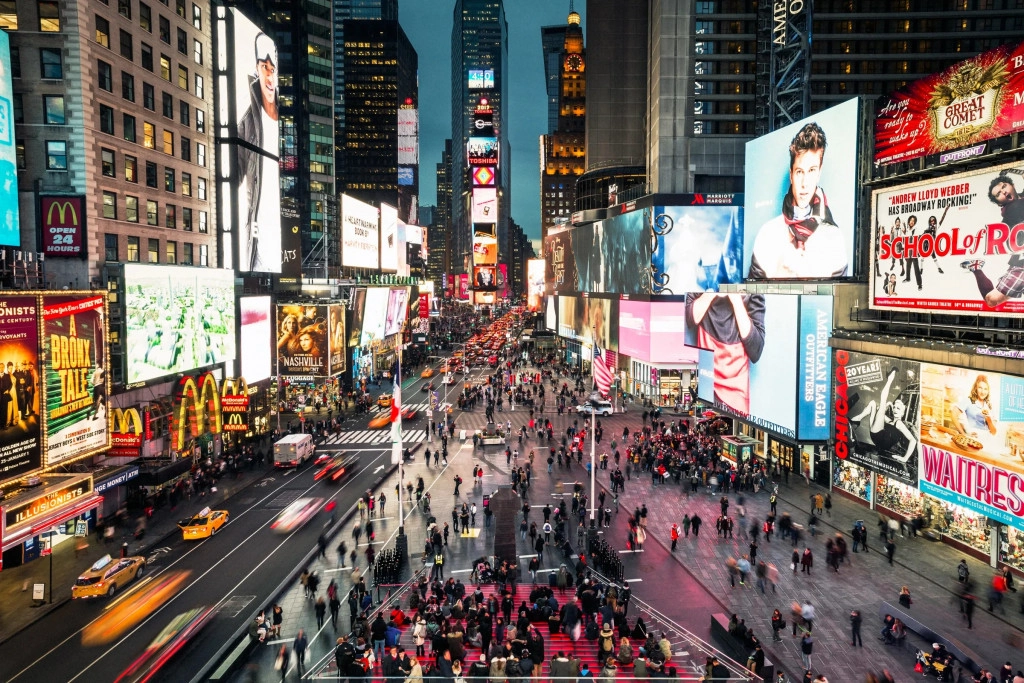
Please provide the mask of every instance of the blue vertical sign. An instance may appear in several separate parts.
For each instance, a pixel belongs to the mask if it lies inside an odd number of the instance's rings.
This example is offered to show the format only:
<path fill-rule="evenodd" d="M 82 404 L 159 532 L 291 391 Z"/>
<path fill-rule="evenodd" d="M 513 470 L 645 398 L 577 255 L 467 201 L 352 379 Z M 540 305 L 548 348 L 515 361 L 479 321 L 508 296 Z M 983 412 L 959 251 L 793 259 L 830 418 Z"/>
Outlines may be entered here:
<path fill-rule="evenodd" d="M 20 247 L 20 224 L 16 164 L 16 151 L 14 135 L 12 70 L 9 37 L 6 32 L 0 30 L 0 245 Z"/>
<path fill-rule="evenodd" d="M 832 295 L 802 295 L 800 306 L 800 323 L 799 334 L 800 364 L 798 373 L 799 385 L 797 389 L 798 405 L 798 438 L 802 441 L 827 440 L 829 436 L 830 420 L 831 372 L 831 354 L 828 343 L 832 328 Z"/>

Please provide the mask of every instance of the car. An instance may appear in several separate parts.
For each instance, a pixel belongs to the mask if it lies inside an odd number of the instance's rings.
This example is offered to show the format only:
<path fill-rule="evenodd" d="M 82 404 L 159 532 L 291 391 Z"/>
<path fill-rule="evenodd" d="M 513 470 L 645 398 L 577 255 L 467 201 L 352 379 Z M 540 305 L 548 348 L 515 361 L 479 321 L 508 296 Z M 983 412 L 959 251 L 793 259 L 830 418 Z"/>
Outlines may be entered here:
<path fill-rule="evenodd" d="M 420 376 L 421 378 L 426 379 L 432 377 L 434 374 L 434 370 L 428 367 L 423 370 Z"/>
<path fill-rule="evenodd" d="M 72 599 L 107 596 L 112 598 L 119 589 L 143 575 L 145 568 L 145 558 L 141 556 L 131 556 L 115 560 L 108 554 L 98 560 L 85 572 L 78 577 L 72 588 Z"/>
<path fill-rule="evenodd" d="M 442 382 L 443 385 L 448 385 L 456 383 L 455 374 L 446 374 L 443 379 Z"/>
<path fill-rule="evenodd" d="M 418 412 L 415 408 L 409 407 L 411 408 L 406 408 L 401 411 L 401 415 L 402 419 L 410 421 L 415 420 L 418 416 Z"/>
<path fill-rule="evenodd" d="M 377 400 L 377 405 L 382 408 L 390 408 L 392 404 L 393 399 L 392 394 L 388 393 L 380 395 Z"/>
<path fill-rule="evenodd" d="M 196 540 L 206 538 L 216 534 L 228 522 L 229 514 L 226 510 L 212 510 L 208 507 L 204 507 L 201 511 L 189 519 L 179 522 L 178 526 L 183 530 L 183 540 Z"/>
<path fill-rule="evenodd" d="M 590 415 L 592 411 L 600 416 L 608 416 L 613 414 L 614 410 L 610 401 L 602 400 L 597 402 L 596 406 L 592 407 L 590 403 L 582 404 L 577 406 L 576 410 L 578 414 L 583 414 Z"/>
<path fill-rule="evenodd" d="M 320 510 L 324 501 L 318 497 L 299 498 L 285 508 L 270 525 L 271 529 L 278 533 L 289 533 L 302 527 Z"/>
<path fill-rule="evenodd" d="M 331 483 L 335 483 L 348 474 L 355 470 L 359 462 L 357 457 L 348 453 L 343 452 L 336 455 L 317 472 L 314 476 L 314 481 L 323 481 Z"/>
<path fill-rule="evenodd" d="M 157 677 L 161 668 L 205 627 L 217 612 L 214 606 L 200 606 L 175 616 L 171 621 L 157 636 L 136 660 L 116 679 L 114 683 L 145 683 Z"/>
<path fill-rule="evenodd" d="M 421 391 L 426 392 L 432 391 L 436 388 L 433 382 L 427 382 L 422 385 L 421 390 Z"/>
<path fill-rule="evenodd" d="M 170 570 L 143 578 L 129 590 L 108 606 L 101 615 L 82 630 L 82 645 L 86 647 L 95 647 L 112 642 L 131 630 L 175 596 L 188 581 L 192 574 L 191 570 Z"/>
<path fill-rule="evenodd" d="M 389 413 L 385 413 L 377 416 L 369 421 L 368 425 L 368 429 L 379 429 L 388 426 L 391 422 L 391 418 Z"/>

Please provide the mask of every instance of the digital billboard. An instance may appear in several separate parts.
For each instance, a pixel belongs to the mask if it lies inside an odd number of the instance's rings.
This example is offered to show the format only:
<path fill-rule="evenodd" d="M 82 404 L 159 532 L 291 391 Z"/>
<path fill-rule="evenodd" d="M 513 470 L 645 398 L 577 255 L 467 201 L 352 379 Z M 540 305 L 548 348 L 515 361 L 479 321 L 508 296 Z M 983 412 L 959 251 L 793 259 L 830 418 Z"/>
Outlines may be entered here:
<path fill-rule="evenodd" d="M 615 323 L 619 318 L 619 300 L 615 298 L 607 298 L 572 296 L 558 296 L 558 332 L 560 336 L 593 344 L 595 341 L 604 350 L 619 351 L 618 327 Z"/>
<path fill-rule="evenodd" d="M 297 378 L 323 378 L 328 376 L 329 338 L 328 306 L 313 304 L 297 304 L 283 303 L 277 305 L 277 339 L 278 371 L 281 376 L 289 376 Z"/>
<path fill-rule="evenodd" d="M 654 251 L 652 255 L 653 293 L 682 294 L 694 291 L 718 291 L 720 284 L 733 284 L 742 282 L 743 234 L 743 195 L 690 195 L 683 198 L 686 203 L 676 206 L 657 206 L 645 211 L 645 222 L 650 223 L 654 237 Z"/>
<path fill-rule="evenodd" d="M 406 320 L 408 307 L 408 298 L 409 292 L 408 288 L 392 288 L 388 295 L 387 309 L 384 328 L 384 335 L 389 336 L 400 333 Z"/>
<path fill-rule="evenodd" d="M 499 145 L 498 138 L 494 137 L 469 137 L 467 144 L 467 160 L 470 165 L 477 166 L 496 166 L 499 161 Z"/>
<path fill-rule="evenodd" d="M 788 436 L 796 436 L 796 387 L 798 351 L 798 295 L 700 292 L 686 294 L 686 344 L 710 352 L 713 357 L 713 385 L 714 405 L 758 425 Z"/>
<path fill-rule="evenodd" d="M 474 240 L 472 247 L 473 251 L 473 265 L 487 265 L 492 266 L 497 263 L 498 247 L 496 240 L 488 240 L 482 241 L 478 240 Z"/>
<path fill-rule="evenodd" d="M 415 183 L 415 168 L 408 166 L 399 166 L 397 173 L 397 184 L 400 186 L 413 186 Z"/>
<path fill-rule="evenodd" d="M 497 284 L 499 296 L 502 298 L 508 298 L 510 294 L 509 287 L 509 282 L 507 274 L 507 264 L 501 262 L 497 267 Z"/>
<path fill-rule="evenodd" d="M 380 211 L 371 205 L 344 194 L 341 199 L 342 241 L 342 251 L 341 258 L 343 266 L 376 269 L 380 267 L 379 254 L 379 233 Z"/>
<path fill-rule="evenodd" d="M 16 167 L 17 159 L 15 139 L 13 100 L 13 89 L 9 35 L 5 32 L 0 32 L 0 65 L 4 65 L 0 72 L 0 217 L 0 246 L 20 246 L 20 222 Z M 82 219 L 84 227 L 84 212 L 78 212 Z"/>
<path fill-rule="evenodd" d="M 1019 162 L 873 192 L 872 245 L 869 285 L 872 308 L 949 313 L 966 312 L 981 315 L 1019 314 L 1024 311 L 1024 207 L 1018 187 L 1024 190 L 1024 165 Z"/>
<path fill-rule="evenodd" d="M 412 106 L 404 105 L 397 110 L 397 129 L 398 137 L 397 164 L 407 166 L 414 166 L 419 163 L 418 134 L 418 110 Z"/>
<path fill-rule="evenodd" d="M 498 285 L 497 269 L 495 265 L 489 265 L 485 266 L 473 266 L 473 283 L 472 288 L 476 290 L 483 290 L 494 291 Z"/>
<path fill-rule="evenodd" d="M 840 460 L 847 460 L 912 486 L 918 486 L 918 453 L 922 390 L 919 362 L 836 349 L 834 360 L 834 389 L 835 393 L 833 427 L 836 457 Z"/>
<path fill-rule="evenodd" d="M 921 367 L 921 451 L 920 488 L 922 492 L 975 511 L 1000 522 L 1024 529 L 1024 379 L 996 373 L 923 363 Z"/>
<path fill-rule="evenodd" d="M 497 190 L 494 188 L 475 188 L 472 192 L 472 223 L 491 224 L 496 223 L 498 218 L 498 213 Z"/>
<path fill-rule="evenodd" d="M 1024 128 L 1024 44 L 1002 46 L 951 66 L 944 71 L 913 82 L 879 101 L 876 115 L 874 160 L 876 164 L 890 164 L 962 147 L 1013 133 Z"/>
<path fill-rule="evenodd" d="M 37 298 L 33 296 L 6 296 L 0 303 L 0 365 L 0 437 L 0 480 L 11 479 L 41 467 L 39 403 L 39 365 L 38 348 L 39 336 Z"/>
<path fill-rule="evenodd" d="M 381 341 L 385 336 L 385 329 L 390 290 L 382 287 L 371 287 L 366 290 L 360 345 L 365 346 L 374 341 Z"/>
<path fill-rule="evenodd" d="M 236 139 L 233 177 L 237 199 L 239 269 L 243 271 L 280 273 L 282 247 L 279 156 L 280 148 L 278 97 L 278 83 L 280 63 L 275 42 L 236 8 L 230 8 L 232 34 L 228 48 L 228 79 L 230 94 L 221 92 L 221 98 L 233 97 L 233 134 Z M 220 120 L 230 120 L 230 116 L 223 110 Z"/>
<path fill-rule="evenodd" d="M 44 295 L 43 300 L 43 376 L 45 396 L 45 460 L 47 466 L 93 454 L 110 446 L 108 423 L 108 389 L 106 323 L 106 300 L 103 294 L 89 296 L 73 295 Z M 30 374 L 27 363 L 14 372 L 17 382 L 35 383 L 34 373 Z"/>
<path fill-rule="evenodd" d="M 273 375 L 272 355 L 273 339 L 272 302 L 269 296 L 240 297 L 240 342 L 239 355 L 241 376 L 250 384 L 254 384 Z"/>
<path fill-rule="evenodd" d="M 493 122 L 493 109 L 478 107 L 471 115 L 471 127 L 475 135 L 486 136 L 495 134 Z"/>
<path fill-rule="evenodd" d="M 544 321 L 545 329 L 556 332 L 558 331 L 558 322 L 557 297 L 551 295 L 546 296 L 545 311 L 545 316 Z"/>
<path fill-rule="evenodd" d="M 479 166 L 472 167 L 470 173 L 473 187 L 493 187 L 495 184 L 496 175 L 492 166 Z"/>
<path fill-rule="evenodd" d="M 699 351 L 682 343 L 686 328 L 685 301 L 660 301 L 656 302 L 623 300 L 619 303 L 619 352 L 634 359 L 650 363 L 673 364 L 697 364 Z"/>
<path fill-rule="evenodd" d="M 825 441 L 829 438 L 831 386 L 831 366 L 832 354 L 828 342 L 832 329 L 832 297 L 828 295 L 800 295 L 799 353 L 800 351 L 797 394 L 798 400 L 798 438 L 803 441 Z"/>
<path fill-rule="evenodd" d="M 467 86 L 471 89 L 494 89 L 494 69 L 468 69 Z"/>
<path fill-rule="evenodd" d="M 352 312 L 351 325 L 348 331 L 348 347 L 354 347 L 361 346 L 361 337 L 363 326 L 363 320 L 366 297 L 366 288 L 359 288 L 353 291 L 353 300 L 350 307 Z"/>
<path fill-rule="evenodd" d="M 527 307 L 530 312 L 540 312 L 542 303 L 545 292 L 545 263 L 544 259 L 529 259 L 527 262 Z"/>
<path fill-rule="evenodd" d="M 564 294 L 578 291 L 578 275 L 576 269 L 576 262 L 573 249 L 573 230 L 566 229 L 557 231 L 553 230 L 544 238 L 543 247 L 543 253 L 546 265 L 545 280 L 550 283 L 552 294 Z"/>
<path fill-rule="evenodd" d="M 644 226 L 644 211 L 634 211 L 598 222 L 578 226 L 572 229 L 572 245 L 579 291 L 599 293 L 638 294 L 645 291 L 646 277 L 652 261 L 651 242 Z"/>
<path fill-rule="evenodd" d="M 344 305 L 331 303 L 328 307 L 329 325 L 329 352 L 328 371 L 331 376 L 336 375 L 346 370 L 347 344 L 347 338 L 345 320 L 346 310 Z"/>
<path fill-rule="evenodd" d="M 469 274 L 459 274 L 454 277 L 456 277 L 456 298 L 460 300 L 469 300 Z"/>
<path fill-rule="evenodd" d="M 396 208 L 387 204 L 381 204 L 380 211 L 380 232 L 381 236 L 380 255 L 380 270 L 397 271 L 399 263 L 398 244 L 398 212 Z"/>
<path fill-rule="evenodd" d="M 87 252 L 85 243 L 87 218 L 84 195 L 62 196 L 45 195 L 40 197 L 40 209 L 42 253 L 49 257 L 83 257 Z M 0 168 L 4 164 L 0 160 Z M 4 192 L 0 188 L 0 196 Z"/>
<path fill-rule="evenodd" d="M 851 261 L 853 251 L 858 181 L 859 100 L 852 99 L 746 143 L 744 235 L 744 271 L 749 279 L 827 279 L 853 276 Z"/>
<path fill-rule="evenodd" d="M 126 371 L 127 383 L 143 382 L 170 374 L 181 373 L 234 359 L 236 330 L 234 272 L 230 270 L 179 266 L 124 264 L 126 338 Z"/>

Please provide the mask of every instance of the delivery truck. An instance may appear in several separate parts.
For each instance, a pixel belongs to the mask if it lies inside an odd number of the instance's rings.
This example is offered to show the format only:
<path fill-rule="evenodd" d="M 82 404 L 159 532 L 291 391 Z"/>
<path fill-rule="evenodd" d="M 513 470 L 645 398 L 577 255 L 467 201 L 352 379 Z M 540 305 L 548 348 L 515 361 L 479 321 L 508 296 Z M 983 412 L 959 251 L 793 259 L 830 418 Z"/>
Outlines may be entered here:
<path fill-rule="evenodd" d="M 315 449 L 313 438 L 310 434 L 303 433 L 301 434 L 290 434 L 282 438 L 274 444 L 274 464 L 276 468 L 285 468 L 298 467 L 303 463 L 313 458 Z"/>

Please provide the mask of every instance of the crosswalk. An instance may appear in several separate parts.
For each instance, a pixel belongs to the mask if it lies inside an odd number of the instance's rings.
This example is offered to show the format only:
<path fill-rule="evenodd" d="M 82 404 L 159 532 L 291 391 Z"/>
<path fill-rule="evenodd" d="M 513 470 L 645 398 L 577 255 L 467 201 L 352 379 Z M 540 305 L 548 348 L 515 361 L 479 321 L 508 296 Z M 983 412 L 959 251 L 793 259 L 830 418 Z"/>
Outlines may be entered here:
<path fill-rule="evenodd" d="M 346 431 L 336 435 L 331 435 L 321 442 L 321 445 L 370 444 L 370 445 L 391 444 L 391 430 L 386 427 L 378 430 L 362 430 Z M 403 430 L 402 439 L 405 444 L 422 442 L 426 440 L 426 429 Z"/>
<path fill-rule="evenodd" d="M 425 402 L 421 403 L 402 403 L 402 410 L 413 409 L 422 412 L 429 408 L 429 402 Z M 390 414 L 391 408 L 382 408 L 378 406 L 374 406 L 371 410 L 371 414 Z"/>

